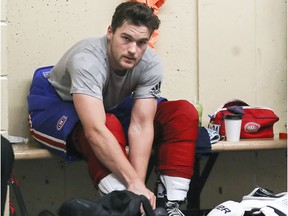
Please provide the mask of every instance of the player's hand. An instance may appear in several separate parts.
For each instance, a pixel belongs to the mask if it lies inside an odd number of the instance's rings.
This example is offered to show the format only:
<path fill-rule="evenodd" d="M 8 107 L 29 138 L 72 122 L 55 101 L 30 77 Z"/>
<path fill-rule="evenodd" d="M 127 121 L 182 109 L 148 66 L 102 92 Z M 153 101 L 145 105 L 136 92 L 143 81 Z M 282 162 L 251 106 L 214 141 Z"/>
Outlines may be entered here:
<path fill-rule="evenodd" d="M 152 191 L 151 191 L 147 188 L 146 187 L 144 183 L 140 182 L 138 183 L 136 183 L 131 185 L 127 187 L 128 190 L 136 194 L 140 195 L 144 195 L 149 201 L 152 207 L 152 209 L 155 209 L 156 207 L 156 197 Z"/>

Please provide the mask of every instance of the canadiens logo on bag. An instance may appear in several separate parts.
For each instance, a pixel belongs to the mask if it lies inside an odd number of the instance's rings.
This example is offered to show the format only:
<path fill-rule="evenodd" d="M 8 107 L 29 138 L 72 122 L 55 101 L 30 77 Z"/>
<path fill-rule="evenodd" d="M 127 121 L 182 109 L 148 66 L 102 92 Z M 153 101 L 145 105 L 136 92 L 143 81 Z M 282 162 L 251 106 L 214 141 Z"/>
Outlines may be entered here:
<path fill-rule="evenodd" d="M 260 124 L 259 124 L 255 122 L 249 122 L 245 124 L 244 127 L 244 131 L 248 133 L 254 133 L 258 132 L 261 127 Z"/>
<path fill-rule="evenodd" d="M 237 115 L 242 114 L 242 122 L 241 129 L 240 138 L 274 138 L 273 128 L 274 124 L 279 120 L 279 117 L 274 113 L 272 109 L 264 107 L 259 107 L 249 106 L 247 103 L 237 99 L 234 99 L 227 102 L 210 117 L 210 122 L 208 128 L 212 129 L 218 132 L 221 136 L 225 136 L 225 129 L 224 116 L 230 114 L 228 115 L 233 115 L 233 114 Z"/>

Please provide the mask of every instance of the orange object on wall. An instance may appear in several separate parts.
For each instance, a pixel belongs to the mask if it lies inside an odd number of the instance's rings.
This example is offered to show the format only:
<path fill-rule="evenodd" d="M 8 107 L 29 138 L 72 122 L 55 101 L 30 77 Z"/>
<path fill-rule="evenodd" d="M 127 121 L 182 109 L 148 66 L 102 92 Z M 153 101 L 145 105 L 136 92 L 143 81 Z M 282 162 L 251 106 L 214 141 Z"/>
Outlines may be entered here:
<path fill-rule="evenodd" d="M 148 6 L 154 9 L 154 14 L 157 15 L 158 15 L 159 9 L 166 1 L 167 0 L 131 0 L 131 1 L 144 3 Z M 154 45 L 157 39 L 159 34 L 158 30 L 155 30 L 152 35 L 149 41 L 149 46 L 153 48 L 154 50 L 155 46 L 156 45 Z"/>

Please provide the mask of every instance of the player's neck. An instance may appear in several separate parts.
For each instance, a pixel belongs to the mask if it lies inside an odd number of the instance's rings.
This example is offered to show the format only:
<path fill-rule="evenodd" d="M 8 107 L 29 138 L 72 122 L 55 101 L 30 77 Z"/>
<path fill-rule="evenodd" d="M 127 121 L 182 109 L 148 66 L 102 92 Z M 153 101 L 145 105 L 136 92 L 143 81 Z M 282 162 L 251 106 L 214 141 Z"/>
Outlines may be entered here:
<path fill-rule="evenodd" d="M 113 70 L 114 73 L 118 76 L 125 76 L 127 74 L 127 70 Z"/>

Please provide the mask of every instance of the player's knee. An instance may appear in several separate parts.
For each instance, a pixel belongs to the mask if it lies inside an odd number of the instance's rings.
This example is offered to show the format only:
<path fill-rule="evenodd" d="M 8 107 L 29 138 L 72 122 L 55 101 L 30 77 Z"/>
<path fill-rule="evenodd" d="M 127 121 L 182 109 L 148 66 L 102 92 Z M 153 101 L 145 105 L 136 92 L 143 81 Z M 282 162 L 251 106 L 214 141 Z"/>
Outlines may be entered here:
<path fill-rule="evenodd" d="M 193 104 L 186 100 L 180 100 L 178 101 L 177 102 L 177 106 L 175 106 L 176 110 L 175 110 L 178 114 L 179 112 L 179 117 L 181 117 L 186 121 L 197 123 L 198 126 L 198 113 L 196 109 Z"/>
<path fill-rule="evenodd" d="M 110 130 L 117 140 L 122 146 L 124 146 L 126 145 L 126 141 L 124 133 L 123 128 L 120 121 L 119 121 L 115 115 L 106 113 L 106 127 Z"/>

